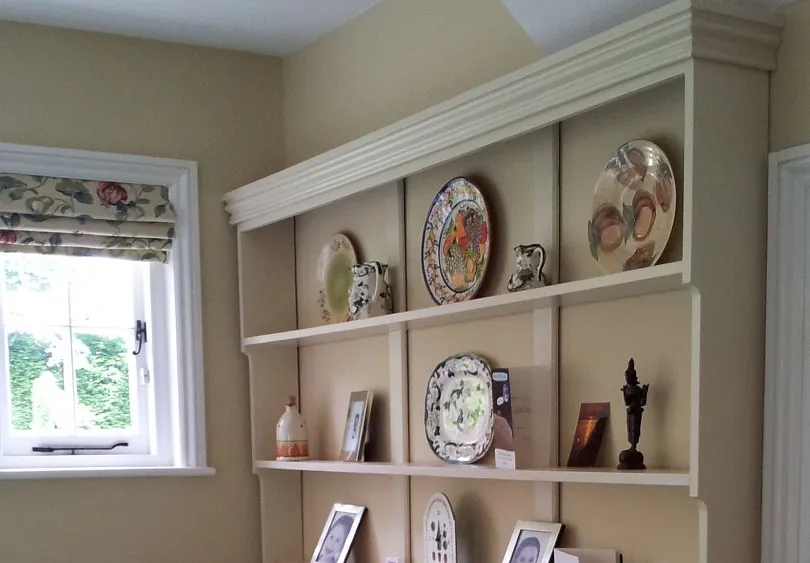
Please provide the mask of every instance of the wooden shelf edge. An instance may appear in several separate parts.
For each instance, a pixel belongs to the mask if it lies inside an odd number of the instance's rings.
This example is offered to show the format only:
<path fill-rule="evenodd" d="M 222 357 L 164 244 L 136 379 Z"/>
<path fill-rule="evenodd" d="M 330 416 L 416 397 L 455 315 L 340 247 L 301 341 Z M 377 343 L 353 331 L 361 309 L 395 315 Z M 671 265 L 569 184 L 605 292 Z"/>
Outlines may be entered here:
<path fill-rule="evenodd" d="M 689 471 L 665 470 L 651 470 L 640 472 L 619 471 L 611 468 L 553 468 L 514 470 L 497 469 L 492 467 L 459 465 L 427 466 L 411 464 L 378 463 L 374 462 L 359 463 L 336 461 L 303 461 L 299 462 L 279 461 L 255 461 L 254 466 L 255 470 L 274 470 L 371 475 L 379 475 L 473 479 L 503 480 L 540 482 L 628 485 L 689 487 Z"/>
<path fill-rule="evenodd" d="M 564 283 L 528 291 L 482 298 L 464 302 L 403 312 L 369 319 L 248 337 L 242 340 L 243 348 L 260 345 L 301 345 L 334 342 L 390 333 L 396 331 L 442 325 L 467 320 L 483 319 L 527 312 L 531 310 L 612 300 L 675 290 L 685 287 L 683 283 L 684 267 L 682 261 L 638 270 Z"/>

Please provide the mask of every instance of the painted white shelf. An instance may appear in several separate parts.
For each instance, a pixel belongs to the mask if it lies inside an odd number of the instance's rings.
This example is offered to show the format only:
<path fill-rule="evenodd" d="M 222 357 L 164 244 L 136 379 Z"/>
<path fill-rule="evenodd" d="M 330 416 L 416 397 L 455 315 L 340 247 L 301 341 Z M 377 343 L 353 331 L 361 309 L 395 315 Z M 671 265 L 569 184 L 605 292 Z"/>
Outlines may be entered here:
<path fill-rule="evenodd" d="M 648 268 L 548 286 L 534 290 L 477 299 L 465 302 L 426 308 L 362 320 L 243 338 L 243 347 L 262 345 L 307 345 L 341 341 L 383 334 L 403 330 L 429 327 L 529 312 L 535 309 L 567 306 L 600 301 L 606 301 L 675 290 L 684 287 L 683 278 L 684 269 L 681 261 Z"/>
<path fill-rule="evenodd" d="M 360 463 L 336 461 L 304 461 L 300 462 L 280 461 L 256 461 L 254 465 L 256 470 L 276 470 L 371 475 L 382 475 L 499 480 L 537 482 L 611 484 L 624 485 L 665 486 L 689 487 L 689 471 L 654 470 L 642 471 L 620 471 L 609 468 L 553 468 L 514 470 L 497 469 L 493 467 L 473 465 L 444 465 L 432 466 L 422 465 L 368 462 Z"/>

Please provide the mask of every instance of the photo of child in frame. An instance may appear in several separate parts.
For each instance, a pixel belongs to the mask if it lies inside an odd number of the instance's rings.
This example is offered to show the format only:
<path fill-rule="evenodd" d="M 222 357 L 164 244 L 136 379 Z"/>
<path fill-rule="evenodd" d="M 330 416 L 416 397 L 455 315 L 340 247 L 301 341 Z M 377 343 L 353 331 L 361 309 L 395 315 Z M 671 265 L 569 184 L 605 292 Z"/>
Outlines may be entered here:
<path fill-rule="evenodd" d="M 549 563 L 552 559 L 554 548 L 564 525 L 557 523 L 548 523 L 524 521 L 518 521 L 514 529 L 510 542 L 503 559 L 501 563 Z"/>
<path fill-rule="evenodd" d="M 544 552 L 549 539 L 548 537 L 541 537 L 550 535 L 542 532 L 535 532 L 525 531 L 520 534 L 515 551 L 509 563 L 541 563 L 540 557 Z"/>
<path fill-rule="evenodd" d="M 320 550 L 316 557 L 317 563 L 338 563 L 341 553 L 352 528 L 354 521 L 354 515 L 336 512 Z"/>
<path fill-rule="evenodd" d="M 350 559 L 351 547 L 361 520 L 365 511 L 365 507 L 341 504 L 335 504 L 332 508 L 311 559 L 311 563 L 347 563 Z"/>

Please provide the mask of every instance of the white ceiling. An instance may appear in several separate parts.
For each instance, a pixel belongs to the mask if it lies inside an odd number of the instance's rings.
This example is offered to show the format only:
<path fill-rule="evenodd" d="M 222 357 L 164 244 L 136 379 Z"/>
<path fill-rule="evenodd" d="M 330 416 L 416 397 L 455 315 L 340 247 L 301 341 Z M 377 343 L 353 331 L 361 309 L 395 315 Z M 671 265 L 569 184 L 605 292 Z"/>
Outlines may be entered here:
<path fill-rule="evenodd" d="M 289 54 L 360 14 L 381 0 L 0 0 L 0 20 L 20 21 L 154 39 L 279 55 Z"/>
<path fill-rule="evenodd" d="M 62 27 L 91 30 L 140 37 L 279 55 L 291 53 L 366 11 L 381 0 L 0 0 L 0 20 L 22 21 Z M 667 3 L 670 0 L 501 0 L 520 24 L 545 53 L 556 51 Z M 775 6 L 791 0 L 724 0 L 741 4 L 761 3 Z"/>

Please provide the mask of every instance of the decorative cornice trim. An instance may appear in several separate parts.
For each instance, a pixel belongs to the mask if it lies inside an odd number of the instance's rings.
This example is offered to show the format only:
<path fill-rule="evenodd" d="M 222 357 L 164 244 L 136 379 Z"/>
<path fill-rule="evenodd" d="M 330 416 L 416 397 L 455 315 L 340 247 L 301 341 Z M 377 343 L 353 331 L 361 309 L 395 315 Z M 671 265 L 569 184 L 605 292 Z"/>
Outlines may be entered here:
<path fill-rule="evenodd" d="M 775 17 L 736 9 L 711 6 L 700 0 L 681 0 L 595 37 L 387 127 L 226 194 L 224 200 L 233 224 L 243 231 L 257 228 L 307 211 L 348 196 L 400 178 L 483 147 L 550 124 L 642 89 L 686 75 L 690 70 L 684 64 L 695 57 L 767 71 L 775 68 L 775 58 L 780 39 L 781 21 Z"/>

